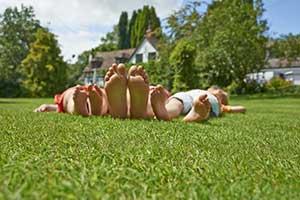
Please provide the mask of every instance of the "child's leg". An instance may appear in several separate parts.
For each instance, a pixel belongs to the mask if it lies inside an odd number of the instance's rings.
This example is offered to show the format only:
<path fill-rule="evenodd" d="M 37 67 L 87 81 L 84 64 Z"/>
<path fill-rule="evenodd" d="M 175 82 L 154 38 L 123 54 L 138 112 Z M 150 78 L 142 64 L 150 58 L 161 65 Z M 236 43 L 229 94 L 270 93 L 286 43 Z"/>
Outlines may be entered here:
<path fill-rule="evenodd" d="M 171 119 L 179 117 L 183 110 L 183 103 L 179 100 L 175 98 L 171 98 L 165 106 L 168 114 L 170 118 Z"/>

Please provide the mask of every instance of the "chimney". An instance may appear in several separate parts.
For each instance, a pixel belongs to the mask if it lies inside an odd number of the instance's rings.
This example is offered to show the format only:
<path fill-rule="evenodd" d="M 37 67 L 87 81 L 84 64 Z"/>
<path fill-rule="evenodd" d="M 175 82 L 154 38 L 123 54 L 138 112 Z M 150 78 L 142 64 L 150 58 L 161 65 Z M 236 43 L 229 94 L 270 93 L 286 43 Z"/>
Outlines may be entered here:
<path fill-rule="evenodd" d="M 93 56 L 94 55 L 90 54 L 88 59 L 88 63 L 91 63 L 93 58 Z"/>

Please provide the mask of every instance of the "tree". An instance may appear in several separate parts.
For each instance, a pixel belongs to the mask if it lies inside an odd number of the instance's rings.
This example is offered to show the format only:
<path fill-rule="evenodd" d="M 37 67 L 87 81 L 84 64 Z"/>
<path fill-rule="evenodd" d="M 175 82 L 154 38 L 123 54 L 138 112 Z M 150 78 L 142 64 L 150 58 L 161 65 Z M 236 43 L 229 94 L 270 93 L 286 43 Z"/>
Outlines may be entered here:
<path fill-rule="evenodd" d="M 144 36 L 144 35 L 146 31 L 146 25 L 147 23 L 146 14 L 148 11 L 148 6 L 143 6 L 145 7 L 141 10 L 138 10 L 138 12 L 136 22 L 134 28 L 135 34 L 134 41 L 133 45 L 136 46 L 138 45 Z"/>
<path fill-rule="evenodd" d="M 207 86 L 213 84 L 217 84 L 221 86 L 226 86 L 230 84 L 234 81 L 241 85 L 244 84 L 245 75 L 249 73 L 258 71 L 264 66 L 266 58 L 266 45 L 267 39 L 265 36 L 265 32 L 267 29 L 267 25 L 266 21 L 262 19 L 263 5 L 261 0 L 256 0 L 254 4 L 251 2 L 240 0 L 225 0 L 221 1 L 216 1 L 209 7 L 201 25 L 195 30 L 195 41 L 198 45 L 198 50 L 196 62 L 198 66 L 201 70 L 202 80 L 206 80 L 201 83 Z"/>
<path fill-rule="evenodd" d="M 290 34 L 286 35 L 282 35 L 278 38 L 277 39 L 273 39 L 270 43 L 272 44 L 269 50 L 270 50 L 270 57 L 273 58 L 278 58 L 283 60 L 294 61 L 300 58 L 300 34 L 296 35 Z"/>
<path fill-rule="evenodd" d="M 69 63 L 68 62 L 67 75 L 67 83 L 66 88 L 71 87 L 78 84 L 81 84 L 80 80 L 79 80 L 82 75 L 84 69 L 88 64 L 90 55 L 93 54 L 93 50 L 89 50 L 82 52 L 78 57 L 76 63 L 73 64 Z"/>
<path fill-rule="evenodd" d="M 119 38 L 118 44 L 118 48 L 120 49 L 124 49 L 129 48 L 129 40 L 128 35 L 129 37 L 128 30 L 128 16 L 127 12 L 122 12 L 120 16 L 119 22 L 118 25 L 118 40 Z"/>
<path fill-rule="evenodd" d="M 153 31 L 157 30 L 155 29 L 160 29 L 160 21 L 156 14 L 155 9 L 154 7 L 149 8 L 149 6 L 144 6 L 143 9 L 139 9 L 137 12 L 136 18 L 134 21 L 133 29 L 132 29 L 130 37 L 131 39 L 131 47 L 136 47 L 143 39 L 147 29 L 149 28 Z"/>
<path fill-rule="evenodd" d="M 204 2 L 193 1 L 195 2 L 190 2 L 177 11 L 176 11 L 168 17 L 167 18 L 167 26 L 166 26 L 169 37 L 175 41 L 180 39 L 184 37 L 191 37 L 194 33 L 197 27 L 199 27 L 202 20 L 203 16 L 199 11 L 203 3 Z"/>
<path fill-rule="evenodd" d="M 137 16 L 137 12 L 134 10 L 131 17 L 129 24 L 128 33 L 128 38 L 130 43 L 130 47 L 135 47 L 135 37 L 136 39 L 135 33 L 136 33 L 134 29 L 134 28 L 136 21 Z"/>
<path fill-rule="evenodd" d="M 101 43 L 95 48 L 92 50 L 99 51 L 111 51 L 119 49 L 123 49 L 132 47 L 133 48 L 137 46 L 143 39 L 147 29 L 151 27 L 152 31 L 156 31 L 158 37 L 160 34 L 160 21 L 156 14 L 154 7 L 149 8 L 149 6 L 144 6 L 143 9 L 134 10 L 130 20 L 128 20 L 128 16 L 127 12 L 122 12 L 120 16 L 118 24 L 114 26 L 112 31 L 107 33 L 104 37 L 101 38 Z"/>
<path fill-rule="evenodd" d="M 36 39 L 30 46 L 30 51 L 26 58 L 22 62 L 22 71 L 24 75 L 24 79 L 22 82 L 24 86 L 27 90 L 30 96 L 39 97 L 51 96 L 56 93 L 62 91 L 65 87 L 67 77 L 66 76 L 67 65 L 63 60 L 62 56 L 60 56 L 61 52 L 58 46 L 58 43 L 54 34 L 43 28 L 39 28 L 35 35 Z"/>
<path fill-rule="evenodd" d="M 194 88 L 197 88 L 198 81 L 197 78 L 197 73 L 195 67 L 194 69 L 194 64 L 196 53 L 196 48 L 194 43 L 187 39 L 181 39 L 177 44 L 170 57 L 170 62 L 175 73 L 174 75 L 173 90 L 171 91 L 175 92 L 182 91 Z"/>
<path fill-rule="evenodd" d="M 34 11 L 32 7 L 26 7 L 22 5 L 20 9 L 16 8 L 7 8 L 2 15 L 0 15 L 0 79 L 0 96 L 6 97 L 11 96 L 11 97 L 22 95 L 20 81 L 21 83 L 22 77 L 20 71 L 20 66 L 22 61 L 27 55 L 29 51 L 30 44 L 35 40 L 34 34 L 40 26 L 40 23 L 35 17 Z"/>
<path fill-rule="evenodd" d="M 158 18 L 154 7 L 150 7 L 150 15 L 149 13 L 150 17 L 149 26 L 154 30 L 160 27 L 161 26 L 160 21 L 160 19 Z"/>

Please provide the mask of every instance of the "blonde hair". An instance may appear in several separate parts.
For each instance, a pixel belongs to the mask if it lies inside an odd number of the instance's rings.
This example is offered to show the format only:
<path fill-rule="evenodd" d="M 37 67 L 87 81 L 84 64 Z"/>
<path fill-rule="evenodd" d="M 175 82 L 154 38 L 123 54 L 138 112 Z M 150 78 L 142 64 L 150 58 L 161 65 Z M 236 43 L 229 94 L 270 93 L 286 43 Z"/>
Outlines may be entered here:
<path fill-rule="evenodd" d="M 227 93 L 223 90 L 216 86 L 213 86 L 209 88 L 208 91 L 212 93 L 215 97 L 216 96 L 222 105 L 227 105 L 229 104 L 228 93 Z"/>

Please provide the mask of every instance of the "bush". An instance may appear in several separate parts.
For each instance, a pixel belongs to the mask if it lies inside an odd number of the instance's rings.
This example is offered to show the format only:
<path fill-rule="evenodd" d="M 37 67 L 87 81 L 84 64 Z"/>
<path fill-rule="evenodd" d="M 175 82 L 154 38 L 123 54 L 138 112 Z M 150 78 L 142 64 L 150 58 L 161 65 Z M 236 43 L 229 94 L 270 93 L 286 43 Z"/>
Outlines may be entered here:
<path fill-rule="evenodd" d="M 290 86 L 289 89 L 288 87 L 286 92 L 290 94 L 299 95 L 300 95 L 300 86 L 298 85 L 294 85 Z"/>
<path fill-rule="evenodd" d="M 300 86 L 294 85 L 293 85 L 291 81 L 288 81 L 283 79 L 279 77 L 275 77 L 271 79 L 271 80 L 264 84 L 260 84 L 258 83 L 254 80 L 248 80 L 248 81 L 241 84 L 239 84 L 236 82 L 231 83 L 226 89 L 226 90 L 232 94 L 249 94 L 266 93 L 280 95 L 300 95 Z"/>
<path fill-rule="evenodd" d="M 198 74 L 196 69 L 195 68 L 195 64 L 196 48 L 195 43 L 191 42 L 192 41 L 185 39 L 183 39 L 179 41 L 178 40 L 177 44 L 172 52 L 170 56 L 169 61 L 175 73 L 174 76 L 174 80 L 172 90 L 174 92 L 176 92 L 189 89 L 196 88 L 198 84 Z"/>
<path fill-rule="evenodd" d="M 250 94 L 261 93 L 266 91 L 266 85 L 264 84 L 259 84 L 257 81 L 253 80 L 249 80 L 246 82 L 242 82 L 244 83 L 239 84 L 236 82 L 232 82 L 227 88 L 228 91 L 232 94 Z"/>
<path fill-rule="evenodd" d="M 293 86 L 291 81 L 288 81 L 279 77 L 274 77 L 269 81 L 267 82 L 266 87 L 267 91 L 271 93 L 281 93 L 279 94 L 287 93 L 291 88 Z"/>

